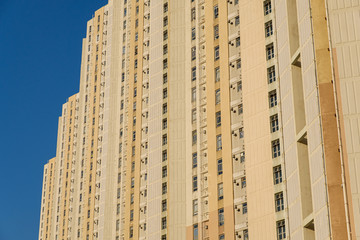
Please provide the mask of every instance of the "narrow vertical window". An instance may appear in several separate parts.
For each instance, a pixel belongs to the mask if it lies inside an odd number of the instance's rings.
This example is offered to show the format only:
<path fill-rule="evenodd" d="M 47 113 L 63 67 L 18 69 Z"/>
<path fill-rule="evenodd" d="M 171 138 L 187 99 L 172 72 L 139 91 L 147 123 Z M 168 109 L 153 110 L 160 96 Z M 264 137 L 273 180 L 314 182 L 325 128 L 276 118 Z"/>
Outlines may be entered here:
<path fill-rule="evenodd" d="M 214 26 L 214 38 L 215 40 L 219 38 L 219 25 L 218 24 Z"/>
<path fill-rule="evenodd" d="M 279 165 L 273 168 L 273 173 L 274 185 L 276 185 L 282 182 L 282 174 L 281 165 Z"/>
<path fill-rule="evenodd" d="M 280 144 L 279 139 L 272 141 L 272 158 L 276 158 L 280 156 Z"/>
<path fill-rule="evenodd" d="M 198 189 L 198 187 L 197 176 L 193 176 L 192 185 L 193 183 L 193 192 L 197 191 Z"/>
<path fill-rule="evenodd" d="M 222 149 L 222 139 L 221 135 L 222 134 L 216 136 L 216 150 L 219 151 Z"/>
<path fill-rule="evenodd" d="M 271 20 L 265 23 L 265 37 L 271 37 L 269 36 L 273 35 L 273 29 L 272 22 Z"/>
<path fill-rule="evenodd" d="M 268 15 L 269 14 L 272 12 L 271 0 L 268 0 L 264 2 L 264 15 Z"/>
<path fill-rule="evenodd" d="M 224 174 L 223 173 L 223 166 L 222 159 L 218 159 L 217 162 L 217 171 L 218 175 Z"/>
<path fill-rule="evenodd" d="M 278 115 L 276 114 L 270 117 L 270 122 L 271 132 L 275 132 L 279 130 Z"/>
<path fill-rule="evenodd" d="M 220 89 L 216 89 L 218 90 L 215 90 L 215 103 L 216 105 L 220 103 Z"/>
<path fill-rule="evenodd" d="M 215 82 L 219 82 L 220 80 L 220 67 L 216 67 L 215 70 L 215 75 L 214 73 L 215 78 Z"/>
<path fill-rule="evenodd" d="M 284 210 L 284 203 L 283 192 L 278 192 L 280 193 L 276 193 L 275 196 L 275 208 L 276 212 L 278 212 Z"/>
<path fill-rule="evenodd" d="M 274 91 L 269 92 L 269 107 L 271 108 L 276 106 L 277 104 L 277 97 L 276 90 L 272 90 Z"/>
<path fill-rule="evenodd" d="M 272 66 L 268 68 L 267 71 L 268 82 L 269 84 L 276 81 L 275 68 L 275 66 Z"/>
<path fill-rule="evenodd" d="M 224 196 L 223 195 L 223 183 L 219 183 L 218 186 L 218 200 L 222 200 Z"/>
<path fill-rule="evenodd" d="M 275 52 L 274 54 L 274 45 L 272 44 L 270 44 L 266 46 L 266 56 L 267 60 L 272 60 L 270 59 L 274 58 L 275 54 L 274 56 Z"/>
<path fill-rule="evenodd" d="M 224 224 L 224 209 L 222 208 L 218 210 L 218 218 L 219 226 L 223 226 Z"/>
<path fill-rule="evenodd" d="M 220 57 L 219 46 L 216 46 L 214 49 L 214 60 L 217 61 Z"/>
<path fill-rule="evenodd" d="M 285 239 L 286 237 L 285 221 L 286 220 L 281 220 L 276 223 L 277 231 L 277 239 L 280 240 Z"/>
<path fill-rule="evenodd" d="M 218 5 L 215 5 L 214 8 L 214 17 L 215 19 L 219 17 L 219 12 Z"/>
<path fill-rule="evenodd" d="M 193 153 L 192 156 L 192 168 L 196 168 L 197 166 L 197 153 Z"/>

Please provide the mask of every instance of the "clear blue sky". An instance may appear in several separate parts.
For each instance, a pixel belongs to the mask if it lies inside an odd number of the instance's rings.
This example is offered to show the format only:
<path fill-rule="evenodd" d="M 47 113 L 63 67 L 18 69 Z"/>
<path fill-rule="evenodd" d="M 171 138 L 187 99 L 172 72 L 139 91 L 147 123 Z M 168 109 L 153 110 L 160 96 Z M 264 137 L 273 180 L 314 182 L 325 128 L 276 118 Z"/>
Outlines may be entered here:
<path fill-rule="evenodd" d="M 85 35 L 86 29 L 86 22 L 91 18 L 94 11 L 107 3 L 107 0 L 0 0 L 0 100 L 1 104 L 0 117 L 1 130 L 0 135 L 0 178 L 1 182 L 0 195 L 0 240 L 34 240 L 38 238 L 38 230 L 40 211 L 43 165 L 51 158 L 55 156 L 58 118 L 61 112 L 61 107 L 67 98 L 78 91 L 79 83 L 82 39 Z"/>

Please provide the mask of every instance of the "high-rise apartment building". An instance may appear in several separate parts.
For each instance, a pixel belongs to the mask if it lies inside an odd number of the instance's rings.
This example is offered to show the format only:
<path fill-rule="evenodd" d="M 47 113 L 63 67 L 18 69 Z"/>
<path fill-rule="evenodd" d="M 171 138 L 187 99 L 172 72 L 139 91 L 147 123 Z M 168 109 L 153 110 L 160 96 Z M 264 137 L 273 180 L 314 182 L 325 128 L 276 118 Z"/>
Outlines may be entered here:
<path fill-rule="evenodd" d="M 355 93 L 360 91 L 360 1 L 324 0 L 109 0 L 108 4 L 97 11 L 87 25 L 87 35 L 83 42 L 81 72 L 79 93 L 72 95 L 63 106 L 58 129 L 57 155 L 45 165 L 44 171 L 39 240 L 101 239 L 108 240 L 142 239 L 155 240 L 223 240 L 280 240 L 284 239 L 305 240 L 360 240 L 360 96 Z"/>

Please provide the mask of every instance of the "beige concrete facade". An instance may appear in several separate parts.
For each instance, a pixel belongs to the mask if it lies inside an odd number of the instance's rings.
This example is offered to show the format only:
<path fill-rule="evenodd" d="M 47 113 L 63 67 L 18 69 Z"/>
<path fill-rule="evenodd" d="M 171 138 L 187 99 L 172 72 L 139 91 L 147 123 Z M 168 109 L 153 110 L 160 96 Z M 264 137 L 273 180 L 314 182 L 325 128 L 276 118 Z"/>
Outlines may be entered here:
<path fill-rule="evenodd" d="M 360 32 L 356 26 L 360 24 L 359 1 L 319 0 L 110 0 L 108 4 L 95 12 L 87 24 L 87 34 L 83 41 L 79 94 L 72 95 L 63 106 L 58 128 L 57 155 L 44 166 L 43 188 L 39 232 L 39 240 L 94 239 L 115 240 L 135 239 L 164 240 L 168 239 L 211 240 L 232 239 L 236 240 L 291 239 L 297 240 L 360 239 L 359 150 L 359 115 L 357 94 L 359 78 Z"/>

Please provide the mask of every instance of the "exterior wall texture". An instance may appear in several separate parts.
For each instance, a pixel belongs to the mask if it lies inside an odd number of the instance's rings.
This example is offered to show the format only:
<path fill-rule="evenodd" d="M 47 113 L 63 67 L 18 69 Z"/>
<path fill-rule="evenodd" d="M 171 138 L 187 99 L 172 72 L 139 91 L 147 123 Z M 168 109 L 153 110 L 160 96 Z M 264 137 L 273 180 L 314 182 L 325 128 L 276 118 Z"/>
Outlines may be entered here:
<path fill-rule="evenodd" d="M 252 240 L 273 239 L 326 240 L 360 239 L 360 223 L 359 104 L 356 92 L 359 88 L 360 32 L 356 26 L 360 24 L 360 7 L 358 1 L 312 0 L 109 0 L 108 4 L 95 12 L 87 24 L 87 34 L 83 41 L 79 94 L 72 95 L 63 106 L 59 120 L 56 156 L 44 166 L 43 186 L 39 232 L 39 240 L 92 239 L 123 240 L 127 239 Z"/>

